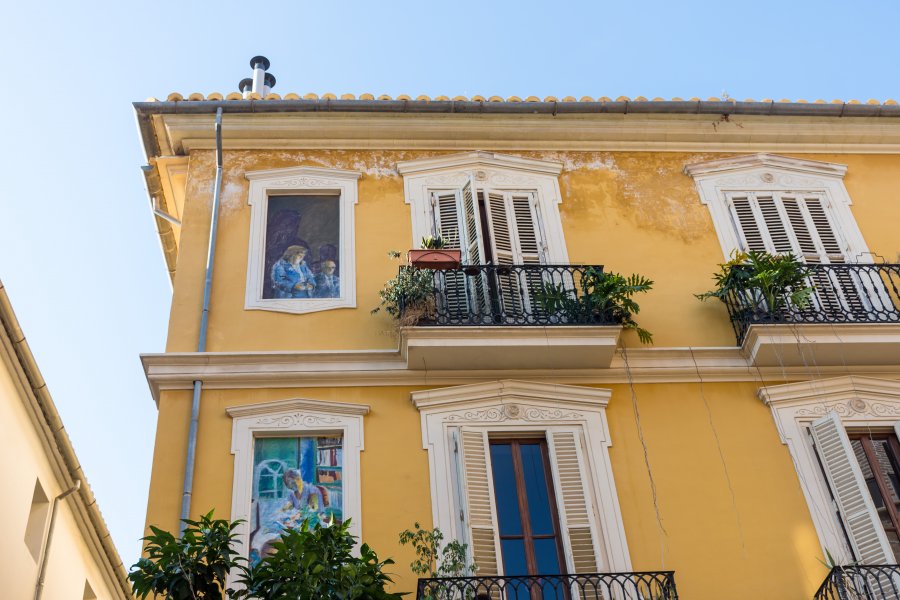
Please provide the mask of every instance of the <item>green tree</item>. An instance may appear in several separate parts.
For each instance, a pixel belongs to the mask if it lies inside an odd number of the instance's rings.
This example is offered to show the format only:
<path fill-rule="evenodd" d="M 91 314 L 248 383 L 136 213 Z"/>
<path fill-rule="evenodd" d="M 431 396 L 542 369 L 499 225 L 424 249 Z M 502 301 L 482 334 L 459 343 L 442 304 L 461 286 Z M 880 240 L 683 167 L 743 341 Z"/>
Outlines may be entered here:
<path fill-rule="evenodd" d="M 128 577 L 132 584 L 133 593 L 139 598 L 144 599 L 150 594 L 174 600 L 221 600 L 231 596 L 226 587 L 226 579 L 231 569 L 242 569 L 244 561 L 233 548 L 235 536 L 234 531 L 241 521 L 231 522 L 213 518 L 213 510 L 196 520 L 183 520 L 187 526 L 179 538 L 168 532 L 151 525 L 152 535 L 142 538 L 146 543 L 144 550 L 146 556 L 141 558 L 133 565 Z"/>
<path fill-rule="evenodd" d="M 360 546 L 358 558 L 352 554 L 356 539 L 349 532 L 349 520 L 342 524 L 312 528 L 305 521 L 299 529 L 286 530 L 281 539 L 273 544 L 275 552 L 250 569 L 245 569 L 240 581 L 246 588 L 235 593 L 235 598 L 270 600 L 400 600 L 404 594 L 387 592 L 384 587 L 393 580 L 384 572 L 384 567 L 393 563 L 391 559 L 379 560 L 377 555 L 366 543 Z"/>

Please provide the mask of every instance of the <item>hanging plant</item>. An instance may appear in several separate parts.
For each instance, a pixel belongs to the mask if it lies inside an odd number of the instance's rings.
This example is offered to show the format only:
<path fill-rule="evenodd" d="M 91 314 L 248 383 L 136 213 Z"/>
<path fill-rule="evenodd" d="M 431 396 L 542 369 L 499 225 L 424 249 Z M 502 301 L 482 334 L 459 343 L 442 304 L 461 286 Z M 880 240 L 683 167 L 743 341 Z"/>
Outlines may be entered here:
<path fill-rule="evenodd" d="M 381 301 L 379 306 L 372 310 L 372 314 L 378 313 L 382 308 L 397 321 L 399 326 L 412 326 L 425 319 L 436 317 L 436 306 L 434 272 L 430 269 L 408 266 L 401 266 L 397 275 L 385 283 L 379 294 Z M 392 251 L 387 254 L 393 259 L 399 259 L 400 253 L 396 251 Z"/>
<path fill-rule="evenodd" d="M 589 268 L 584 271 L 576 287 L 559 284 L 546 284 L 534 295 L 543 309 L 549 313 L 559 315 L 560 320 L 569 323 L 613 323 L 635 331 L 642 343 L 652 343 L 652 334 L 638 325 L 633 316 L 640 312 L 640 306 L 631 298 L 636 294 L 650 291 L 654 282 L 640 275 L 634 274 L 628 277 L 615 273 L 605 273 L 593 268 Z"/>
<path fill-rule="evenodd" d="M 730 260 L 719 265 L 720 270 L 712 276 L 716 285 L 715 289 L 695 296 L 702 301 L 712 298 L 717 298 L 725 302 L 729 299 L 734 299 L 745 309 L 753 313 L 778 316 L 792 308 L 803 309 L 809 305 L 814 289 L 809 280 L 810 271 L 808 267 L 792 254 L 772 254 L 754 251 L 746 252 L 735 251 L 731 255 Z"/>

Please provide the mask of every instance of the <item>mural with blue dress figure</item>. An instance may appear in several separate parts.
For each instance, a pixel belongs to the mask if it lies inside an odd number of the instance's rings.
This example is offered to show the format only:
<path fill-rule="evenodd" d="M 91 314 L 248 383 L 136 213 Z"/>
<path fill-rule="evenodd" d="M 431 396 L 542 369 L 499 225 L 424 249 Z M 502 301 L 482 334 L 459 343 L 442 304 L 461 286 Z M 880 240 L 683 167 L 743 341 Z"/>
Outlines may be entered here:
<path fill-rule="evenodd" d="M 274 298 L 312 298 L 316 286 L 315 277 L 304 260 L 307 254 L 307 248 L 299 245 L 292 245 L 285 250 L 282 256 L 273 266 L 271 272 L 271 282 L 275 291 Z"/>
<path fill-rule="evenodd" d="M 340 218 L 340 197 L 336 195 L 274 195 L 268 198 L 266 222 L 265 253 L 265 274 L 262 297 L 266 299 L 290 299 L 339 298 L 341 293 L 339 280 Z"/>

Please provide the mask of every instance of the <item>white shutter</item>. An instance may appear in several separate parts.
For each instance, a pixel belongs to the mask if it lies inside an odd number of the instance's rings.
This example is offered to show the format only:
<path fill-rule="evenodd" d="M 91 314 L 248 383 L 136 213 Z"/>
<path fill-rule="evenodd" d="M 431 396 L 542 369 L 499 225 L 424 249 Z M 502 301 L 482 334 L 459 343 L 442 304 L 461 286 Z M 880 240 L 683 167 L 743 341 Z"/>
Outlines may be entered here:
<path fill-rule="evenodd" d="M 564 531 L 570 557 L 572 573 L 596 573 L 599 569 L 595 544 L 596 535 L 593 529 L 592 504 L 589 488 L 585 482 L 589 480 L 581 446 L 580 435 L 574 431 L 554 431 L 550 435 L 553 466 L 557 474 L 558 487 L 556 495 L 560 506 L 560 523 Z"/>
<path fill-rule="evenodd" d="M 475 194 L 474 180 L 470 177 L 461 190 L 461 211 L 463 216 L 462 243 L 464 253 L 463 264 L 480 265 L 485 263 L 483 239 L 481 232 L 481 221 L 477 198 Z"/>
<path fill-rule="evenodd" d="M 432 203 L 435 226 L 435 234 L 439 232 L 446 241 L 446 247 L 452 249 L 461 249 L 460 243 L 463 235 L 461 231 L 462 214 L 461 200 L 464 190 L 448 190 L 432 193 Z M 466 320 L 469 313 L 469 299 L 467 295 L 465 277 L 462 272 L 455 270 L 448 271 L 437 271 L 436 276 L 443 291 L 439 296 L 439 310 L 444 313 L 452 320 Z"/>
<path fill-rule="evenodd" d="M 838 415 L 833 410 L 824 417 L 812 423 L 810 430 L 819 457 L 843 521 L 856 557 L 861 564 L 876 565 L 894 563 L 894 557 L 848 438 Z"/>
<path fill-rule="evenodd" d="M 498 574 L 498 556 L 496 530 L 496 512 L 493 499 L 487 432 L 479 429 L 462 428 L 460 432 L 463 465 L 465 506 L 463 517 L 466 527 L 473 559 L 478 568 L 477 573 L 481 576 Z"/>

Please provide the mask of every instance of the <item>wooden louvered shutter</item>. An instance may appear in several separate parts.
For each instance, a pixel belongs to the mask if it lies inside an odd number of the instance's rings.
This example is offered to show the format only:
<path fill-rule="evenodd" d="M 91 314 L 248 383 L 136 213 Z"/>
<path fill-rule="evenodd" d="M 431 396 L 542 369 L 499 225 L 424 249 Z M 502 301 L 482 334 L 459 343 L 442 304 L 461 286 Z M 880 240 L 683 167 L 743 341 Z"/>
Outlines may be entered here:
<path fill-rule="evenodd" d="M 446 242 L 446 247 L 450 249 L 460 249 L 462 236 L 461 223 L 461 204 L 462 190 L 449 190 L 432 193 L 432 207 L 435 225 L 435 234 L 440 233 Z M 449 319 L 457 322 L 467 319 L 469 312 L 469 300 L 467 295 L 465 277 L 462 272 L 454 270 L 448 271 L 436 271 L 436 276 L 443 293 L 438 295 L 438 300 L 446 305 L 439 306 L 439 312 L 446 314 Z"/>
<path fill-rule="evenodd" d="M 571 555 L 573 573 L 594 573 L 598 571 L 598 563 L 595 545 L 595 535 L 592 525 L 592 504 L 588 487 L 585 482 L 587 471 L 582 452 L 580 436 L 576 431 L 557 431 L 551 433 L 552 445 L 552 457 L 558 480 L 557 498 L 560 505 L 560 524 L 565 529 Z"/>
<path fill-rule="evenodd" d="M 518 264 L 512 220 L 507 207 L 507 199 L 504 193 L 486 190 L 483 194 L 490 228 L 490 237 L 493 263 L 500 266 L 507 265 L 512 266 Z M 503 319 L 509 322 L 518 322 L 525 314 L 522 289 L 518 271 L 513 269 L 508 271 L 496 270 L 492 288 L 496 288 L 496 302 L 499 306 Z"/>
<path fill-rule="evenodd" d="M 464 493 L 466 506 L 462 517 L 466 525 L 473 559 L 478 568 L 478 576 L 498 574 L 498 557 L 496 537 L 496 515 L 490 478 L 487 432 L 479 429 L 461 428 L 460 433 L 464 482 Z"/>
<path fill-rule="evenodd" d="M 856 558 L 861 564 L 878 565 L 893 563 L 894 557 L 846 433 L 838 415 L 833 411 L 811 424 L 810 431 L 820 460 L 852 546 Z"/>
<path fill-rule="evenodd" d="M 763 232 L 755 217 L 753 206 L 749 195 L 743 196 L 734 196 L 730 198 L 730 205 L 733 213 L 734 223 L 740 238 L 743 243 L 743 249 L 747 251 L 755 251 L 764 252 L 768 250 L 763 236 Z"/>

